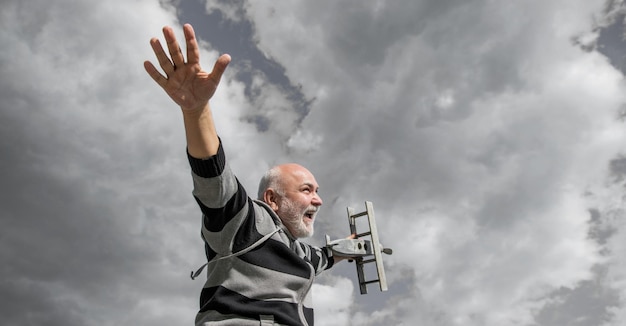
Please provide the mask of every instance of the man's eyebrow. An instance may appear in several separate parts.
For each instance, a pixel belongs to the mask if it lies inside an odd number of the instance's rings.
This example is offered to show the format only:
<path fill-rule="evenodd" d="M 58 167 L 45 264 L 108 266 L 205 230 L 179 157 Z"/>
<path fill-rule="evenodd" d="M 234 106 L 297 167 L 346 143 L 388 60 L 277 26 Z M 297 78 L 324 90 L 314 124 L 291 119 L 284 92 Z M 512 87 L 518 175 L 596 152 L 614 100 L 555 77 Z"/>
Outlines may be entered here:
<path fill-rule="evenodd" d="M 309 182 L 305 182 L 301 185 L 303 186 L 307 186 L 317 189 L 319 189 L 319 186 L 317 186 L 314 184 Z"/>

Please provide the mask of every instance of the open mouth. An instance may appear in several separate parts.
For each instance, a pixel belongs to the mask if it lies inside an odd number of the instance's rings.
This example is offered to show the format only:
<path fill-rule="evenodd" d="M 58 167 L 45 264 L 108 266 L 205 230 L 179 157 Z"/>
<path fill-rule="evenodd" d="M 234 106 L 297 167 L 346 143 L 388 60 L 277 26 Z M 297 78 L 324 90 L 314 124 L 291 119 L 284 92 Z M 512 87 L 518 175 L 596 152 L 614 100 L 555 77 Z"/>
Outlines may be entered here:
<path fill-rule="evenodd" d="M 307 211 L 306 213 L 305 211 L 304 218 L 312 221 L 313 221 L 315 217 L 316 213 L 315 211 Z"/>

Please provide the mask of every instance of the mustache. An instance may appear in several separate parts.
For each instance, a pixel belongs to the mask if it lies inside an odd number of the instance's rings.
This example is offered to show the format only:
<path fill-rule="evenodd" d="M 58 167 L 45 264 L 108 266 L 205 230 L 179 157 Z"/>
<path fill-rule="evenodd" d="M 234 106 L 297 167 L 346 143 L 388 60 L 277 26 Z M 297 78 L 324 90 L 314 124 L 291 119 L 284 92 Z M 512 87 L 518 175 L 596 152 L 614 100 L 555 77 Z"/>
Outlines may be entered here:
<path fill-rule="evenodd" d="M 312 205 L 308 207 L 305 211 L 307 213 L 317 213 L 319 211 L 319 207 L 317 207 Z"/>

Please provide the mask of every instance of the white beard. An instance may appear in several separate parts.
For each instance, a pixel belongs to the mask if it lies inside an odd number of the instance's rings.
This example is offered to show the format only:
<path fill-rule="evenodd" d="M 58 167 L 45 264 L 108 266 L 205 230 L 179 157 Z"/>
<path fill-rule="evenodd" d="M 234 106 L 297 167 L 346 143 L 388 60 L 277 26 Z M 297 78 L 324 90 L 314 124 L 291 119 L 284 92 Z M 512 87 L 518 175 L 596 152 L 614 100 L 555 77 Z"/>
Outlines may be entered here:
<path fill-rule="evenodd" d="M 315 212 L 313 215 L 311 220 L 305 217 L 305 213 L 313 211 L 317 212 L 317 207 L 313 206 L 309 206 L 303 209 L 296 206 L 293 201 L 288 200 L 284 200 L 281 207 L 278 212 L 283 223 L 294 237 L 301 238 L 311 237 L 314 233 L 314 222 Z"/>

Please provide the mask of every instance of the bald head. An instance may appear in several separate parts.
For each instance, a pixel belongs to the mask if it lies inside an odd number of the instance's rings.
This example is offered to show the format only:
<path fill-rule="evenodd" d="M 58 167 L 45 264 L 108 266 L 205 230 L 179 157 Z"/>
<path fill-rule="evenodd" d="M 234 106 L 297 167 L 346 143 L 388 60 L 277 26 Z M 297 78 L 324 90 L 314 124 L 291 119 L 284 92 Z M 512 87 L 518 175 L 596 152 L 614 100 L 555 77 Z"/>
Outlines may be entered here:
<path fill-rule="evenodd" d="M 260 181 L 258 191 L 258 199 L 263 201 L 265 191 L 271 188 L 278 192 L 279 194 L 284 195 L 285 189 L 285 183 L 301 177 L 312 179 L 314 180 L 313 174 L 307 169 L 301 165 L 294 163 L 287 163 L 285 164 L 277 165 L 268 170 L 263 176 Z"/>
<path fill-rule="evenodd" d="M 309 170 L 298 164 L 292 163 L 275 166 L 267 171 L 260 181 L 258 193 L 258 199 L 269 205 L 272 210 L 276 213 L 293 236 L 298 238 L 311 236 L 313 233 L 313 225 L 318 209 L 322 205 L 322 201 L 317 192 L 319 187 L 313 175 Z"/>

